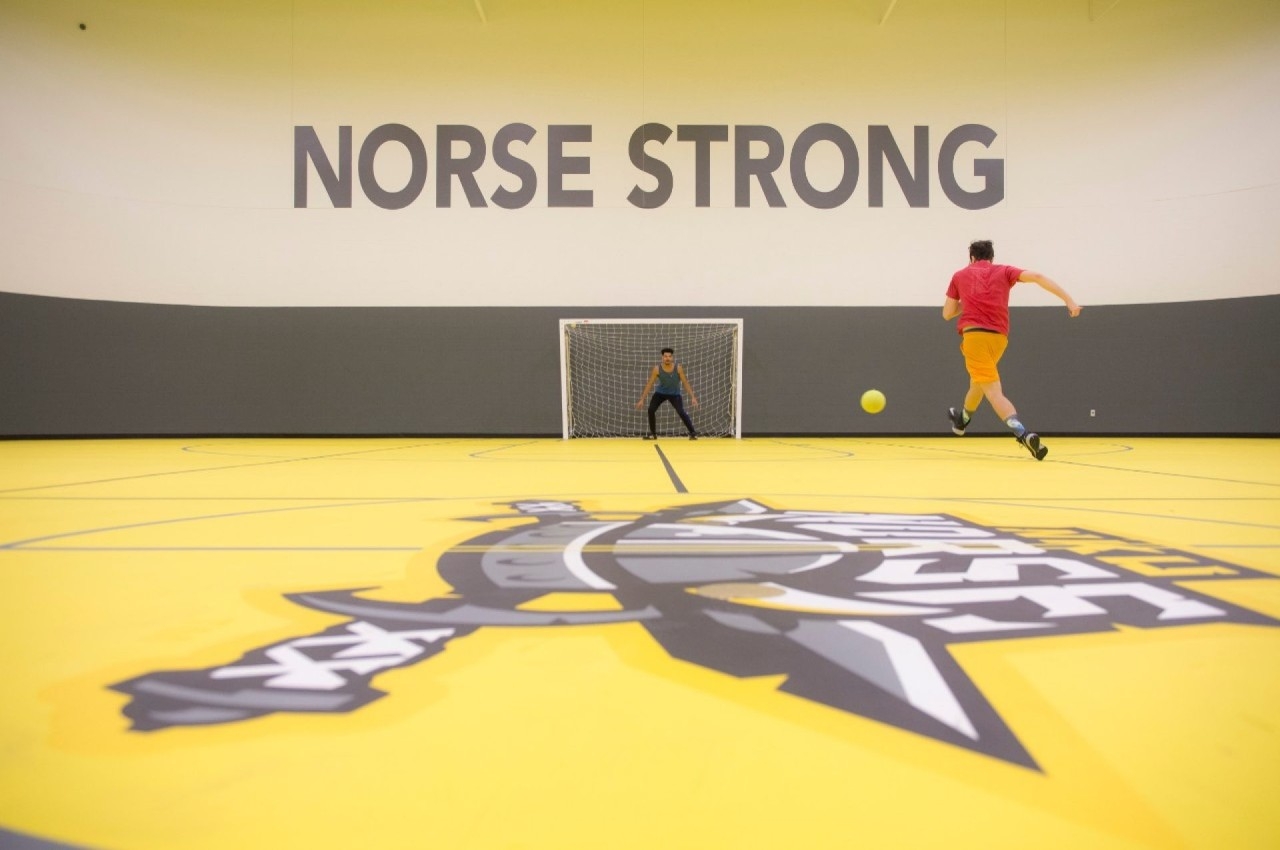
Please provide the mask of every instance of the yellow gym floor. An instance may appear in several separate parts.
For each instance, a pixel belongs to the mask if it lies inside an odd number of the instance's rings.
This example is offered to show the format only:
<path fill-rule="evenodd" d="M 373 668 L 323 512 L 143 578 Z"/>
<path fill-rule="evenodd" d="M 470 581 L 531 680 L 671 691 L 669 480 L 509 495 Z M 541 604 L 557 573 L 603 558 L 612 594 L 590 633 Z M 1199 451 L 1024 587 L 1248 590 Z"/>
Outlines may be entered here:
<path fill-rule="evenodd" d="M 488 439 L 217 439 L 0 441 L 0 640 L 7 666 L 0 710 L 0 845 L 172 850 L 183 848 L 540 848 L 598 850 L 694 848 L 1276 848 L 1280 838 L 1280 440 L 1048 438 L 1049 458 L 1039 464 L 1009 438 L 622 440 Z"/>

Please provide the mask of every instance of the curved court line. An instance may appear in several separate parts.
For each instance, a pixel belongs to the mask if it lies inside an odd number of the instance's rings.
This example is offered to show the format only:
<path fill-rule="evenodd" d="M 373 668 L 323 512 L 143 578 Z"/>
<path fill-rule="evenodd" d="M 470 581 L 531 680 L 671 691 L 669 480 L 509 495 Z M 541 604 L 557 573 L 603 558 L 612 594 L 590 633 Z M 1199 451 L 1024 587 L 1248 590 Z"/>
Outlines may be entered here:
<path fill-rule="evenodd" d="M 230 496 L 20 496 L 9 496 L 0 494 L 0 501 L 28 502 L 33 501 L 84 502 L 104 501 L 111 502 L 177 502 L 190 501 L 217 502 L 222 501 L 249 502 L 333 502 L 360 498 L 372 502 L 392 501 L 407 498 L 403 496 L 379 496 L 357 497 L 347 495 L 337 496 L 267 496 L 250 495 Z M 415 497 L 427 501 L 438 497 L 429 497 Z"/>
<path fill-rule="evenodd" d="M 979 504 L 1035 510 L 1040 509 L 1057 512 L 1078 511 L 1084 513 L 1151 518 L 1169 521 L 1182 521 L 1239 526 L 1269 530 L 1280 530 L 1280 524 L 1272 525 L 1197 517 L 1174 517 L 1162 514 L 1057 505 L 1046 505 L 1040 503 L 1053 500 L 1033 497 L 1024 502 L 981 497 L 891 496 L 871 494 L 828 493 L 827 494 L 766 492 L 756 494 L 757 499 L 768 500 L 777 498 L 812 499 L 841 499 L 879 501 L 933 502 L 941 504 Z M 735 498 L 733 495 L 710 492 L 690 494 L 700 498 Z M 1169 501 L 1211 502 L 1220 500 L 1211 498 L 1186 497 Z M 1153 501 L 1133 497 L 1132 501 Z M 1080 501 L 1063 497 L 1060 501 Z M 1100 501 L 1115 501 L 1099 497 Z"/>
<path fill-rule="evenodd" d="M 851 457 L 855 456 L 855 452 L 842 449 L 835 449 L 807 444 L 789 442 L 781 438 L 757 438 L 762 441 L 790 448 L 801 448 L 820 453 Z M 849 439 L 847 438 L 835 438 L 838 439 Z"/>
<path fill-rule="evenodd" d="M 751 496 L 766 501 L 777 499 L 863 500 L 889 502 L 932 502 L 945 505 L 981 504 L 1028 509 L 1042 509 L 1058 512 L 1077 510 L 1083 513 L 1151 518 L 1169 521 L 1187 521 L 1209 524 L 1240 526 L 1270 530 L 1280 530 L 1280 524 L 1269 525 L 1199 517 L 1174 517 L 1164 514 L 1068 506 L 1041 503 L 1056 500 L 1033 497 L 1024 502 L 985 497 L 888 496 L 882 494 L 834 493 L 804 493 L 760 490 Z M 666 491 L 651 490 L 620 492 L 560 492 L 540 490 L 534 493 L 498 496 L 437 497 L 435 501 L 480 501 L 493 500 L 495 504 L 523 499 L 554 498 L 569 501 L 596 498 L 671 498 L 672 494 Z M 707 499 L 743 499 L 743 492 L 699 491 L 680 494 L 684 498 Z M 1186 497 L 1167 500 L 1194 502 L 1235 501 L 1231 498 Z M 1142 502 L 1151 500 L 1133 497 L 1126 500 Z M 1119 501 L 1098 496 L 1097 501 Z M 1062 497 L 1058 501 L 1084 501 Z"/>
<path fill-rule="evenodd" d="M 1025 462 L 1030 460 L 1024 449 L 1016 444 L 1011 436 L 1006 437 L 994 435 L 975 435 L 973 442 L 990 439 L 992 443 L 1007 440 L 1015 445 L 1019 451 L 1000 450 L 999 453 L 979 451 L 975 448 L 926 446 L 916 443 L 892 443 L 883 441 L 871 443 L 864 439 L 860 441 L 871 445 L 963 456 L 971 458 L 989 460 Z M 1104 451 L 1095 451 L 1088 454 L 1125 454 L 1135 450 L 1133 446 L 1122 443 L 1109 443 L 1110 448 Z M 936 461 L 937 457 L 919 457 L 917 458 L 885 458 L 892 461 Z M 953 445 L 954 437 L 950 439 L 940 436 L 924 437 Z M 1064 438 L 1062 440 L 1075 439 L 1093 439 L 1091 438 Z"/>
<path fill-rule="evenodd" d="M 1024 462 L 1028 459 L 1017 452 L 991 453 L 956 447 L 948 448 L 922 445 L 917 443 L 886 442 L 880 437 L 873 442 L 867 438 L 849 437 L 832 437 L 828 439 L 923 452 L 928 455 L 915 458 L 887 458 L 883 460 L 897 462 L 937 462 L 937 453 L 1004 462 Z M 565 442 L 549 437 L 518 441 L 467 452 L 465 457 L 480 460 L 499 460 L 511 463 L 553 463 L 566 465 L 629 462 L 632 458 L 604 457 L 566 457 L 554 454 L 515 458 L 494 456 L 514 449 L 546 442 Z M 354 451 L 269 460 L 256 464 L 246 464 L 229 467 L 212 467 L 208 469 L 226 469 L 295 461 L 351 458 L 355 456 L 443 445 L 457 445 L 491 438 L 459 438 Z M 861 456 L 855 451 L 802 443 L 788 442 L 785 438 L 749 437 L 744 440 L 810 452 L 831 459 L 857 458 L 869 462 L 880 460 Z M 682 462 L 705 464 L 806 463 L 821 459 L 816 457 L 757 456 L 739 457 L 685 457 Z M 1133 447 L 1122 443 L 1109 443 L 1107 449 L 1074 454 L 1075 457 L 1093 455 L 1133 452 Z M 181 448 L 185 452 L 222 456 L 239 456 L 234 453 L 204 450 L 202 443 Z M 387 463 L 408 463 L 437 462 L 434 458 L 386 458 Z M 976 439 L 1001 438 L 994 435 L 976 435 Z M 947 441 L 945 437 L 927 436 L 923 439 Z M 334 439 L 329 437 L 304 437 L 299 439 Z M 99 483 L 126 479 L 107 479 Z M 1092 438 L 1062 438 L 1067 439 L 1096 439 Z"/>
<path fill-rule="evenodd" d="M 539 440 L 524 440 L 518 442 L 491 449 L 486 449 L 468 453 L 468 457 L 476 459 L 488 459 L 483 456 L 494 452 L 503 451 L 540 442 Z"/>
<path fill-rule="evenodd" d="M 612 530 L 626 526 L 630 522 L 617 522 L 603 525 L 592 529 L 569 542 L 563 549 L 562 560 L 566 567 L 573 576 L 588 586 L 598 590 L 615 590 L 616 586 L 598 575 L 588 567 L 582 556 L 584 550 L 589 541 L 600 535 Z"/>
<path fill-rule="evenodd" d="M 30 544 L 93 534 L 199 521 L 262 515 L 267 514 L 339 508 L 381 506 L 434 500 L 414 497 L 395 499 L 352 502 L 326 505 L 308 505 L 288 507 L 174 518 L 90 529 L 84 529 L 8 542 L 0 543 L 0 550 L 16 550 L 25 548 Z"/>
<path fill-rule="evenodd" d="M 533 455 L 516 458 L 473 458 L 477 460 L 490 461 L 514 465 L 523 464 L 553 464 L 561 466 L 641 463 L 648 459 L 639 455 L 632 457 L 623 457 L 616 454 L 607 455 L 583 456 L 571 458 L 552 455 Z M 682 462 L 703 464 L 806 463 L 818 463 L 827 460 L 822 458 L 793 458 L 757 456 L 753 457 L 683 457 Z M 699 443 L 705 442 L 707 438 L 699 437 Z"/>
<path fill-rule="evenodd" d="M 173 470 L 110 478 L 33 486 L 0 490 L 0 495 L 66 487 L 71 487 L 139 480 L 156 477 L 249 468 L 312 460 L 320 460 L 351 455 L 392 450 L 389 446 L 385 448 L 336 453 L 331 455 L 319 455 L 295 458 L 275 459 L 250 463 L 236 464 L 196 469 Z"/>
<path fill-rule="evenodd" d="M 1063 464 L 1092 469 L 1099 469 L 1109 471 L 1137 473 L 1142 474 L 1223 483 L 1249 485 L 1280 488 L 1280 483 L 1274 482 L 1244 480 L 1182 473 L 1140 469 L 1128 469 L 1070 460 L 1059 460 Z"/>
<path fill-rule="evenodd" d="M 1053 500 L 1033 497 L 1024 502 L 985 497 L 888 496 L 875 494 L 823 493 L 788 493 L 771 491 L 756 494 L 756 498 L 767 500 L 779 498 L 798 499 L 839 499 L 879 501 L 898 501 L 949 504 L 972 504 L 1019 508 L 1032 510 L 1041 509 L 1057 512 L 1074 511 L 1096 514 L 1150 518 L 1172 521 L 1182 521 L 1239 526 L 1269 530 L 1280 530 L 1280 524 L 1272 525 L 1197 517 L 1172 517 L 1165 514 L 1041 504 Z M 1208 502 L 1233 500 L 1195 497 L 1169 498 L 1168 501 Z M 689 494 L 701 498 L 735 498 L 739 496 L 710 492 Z M 1064 497 L 1056 501 L 1083 501 Z M 1099 501 L 1118 501 L 1098 496 Z M 1132 501 L 1154 501 L 1132 497 Z M 1271 501 L 1260 497 L 1259 501 Z"/>
<path fill-rule="evenodd" d="M 551 462 L 568 464 L 589 463 L 630 462 L 630 458 L 607 457 L 579 458 L 568 458 L 552 454 L 535 457 L 505 458 L 488 458 L 483 456 L 501 452 L 527 445 L 550 441 L 553 438 L 543 438 L 471 453 L 467 456 L 479 459 L 494 459 L 522 463 L 542 463 Z M 811 462 L 817 459 L 812 457 L 800 458 L 774 457 L 742 458 L 698 458 L 695 462 L 720 463 L 779 462 Z M 800 446 L 812 451 L 823 454 L 834 454 L 838 456 L 853 456 L 853 452 L 810 446 Z M 743 442 L 775 442 L 789 448 L 796 448 L 769 438 L 745 438 Z M 639 444 L 637 448 L 643 449 L 645 443 L 638 438 L 616 438 Z M 701 438 L 703 446 L 708 442 L 713 443 L 719 438 Z M 684 442 L 686 438 L 674 436 L 665 439 Z M 563 443 L 563 440 L 553 440 L 557 443 Z"/>
<path fill-rule="evenodd" d="M 671 493 L 664 491 L 635 491 L 608 493 L 562 493 L 540 490 L 535 493 L 492 495 L 473 495 L 453 497 L 434 496 L 378 498 L 319 505 L 305 505 L 184 517 L 73 531 L 1 543 L 0 550 L 35 549 L 31 544 L 92 534 L 187 522 L 332 508 L 366 507 L 421 502 L 492 501 L 497 504 L 523 498 L 564 498 L 570 500 L 607 497 L 626 498 L 669 498 Z M 825 493 L 792 493 L 771 491 L 755 494 L 762 499 L 792 498 L 805 499 L 859 499 L 884 502 L 904 501 L 962 505 L 986 505 L 1058 512 L 1071 511 L 1094 514 L 1194 522 L 1203 524 L 1273 530 L 1280 529 L 1280 525 L 1255 523 L 1199 517 L 1174 517 L 1155 513 L 1051 504 L 1053 499 L 1034 498 L 1025 502 L 994 498 L 957 497 L 888 496 L 876 494 Z M 683 494 L 699 498 L 741 498 L 741 493 L 726 494 L 722 492 L 688 493 Z M 1235 499 L 1184 497 L 1167 501 L 1231 501 Z M 292 461 L 293 460 L 241 465 L 256 466 Z M 1078 502 L 1083 500 L 1064 498 L 1056 501 Z M 1100 501 L 1118 501 L 1098 496 Z M 1153 501 L 1135 497 L 1132 501 Z M 167 475 L 176 472 L 143 475 Z"/>
<path fill-rule="evenodd" d="M 221 502 L 333 502 L 356 499 L 361 499 L 371 502 L 389 502 L 411 498 L 423 501 L 450 501 L 473 498 L 469 496 L 433 496 L 407 497 L 402 495 L 357 497 L 346 495 L 320 496 L 267 496 L 249 495 L 227 496 L 8 496 L 0 494 L 0 501 L 24 502 L 35 501 L 66 502 Z M 1072 497 L 1034 496 L 1037 502 L 1280 502 L 1280 497 L 1256 496 L 1080 496 Z M 631 491 L 612 493 L 592 493 L 591 496 L 614 496 L 647 495 L 648 491 Z M 511 500 L 517 498 L 536 498 L 528 493 L 521 496 L 479 496 L 475 499 Z M 897 497 L 877 496 L 874 498 L 914 498 L 926 501 L 930 498 L 960 500 L 979 497 Z M 811 499 L 820 494 L 803 494 Z"/>
<path fill-rule="evenodd" d="M 396 546 L 378 547 L 345 547 L 267 546 L 255 547 L 233 546 L 220 547 L 212 546 L 162 546 L 150 547 L 128 546 L 113 547 L 101 546 L 30 546 L 24 545 L 13 550 L 25 552 L 37 551 L 44 552 L 416 552 L 421 551 L 422 547 L 400 547 Z"/>
<path fill-rule="evenodd" d="M 1027 459 L 1025 455 L 1019 452 L 1002 452 L 998 455 L 990 454 L 972 449 L 927 446 L 916 443 L 897 443 L 887 442 L 888 438 L 844 437 L 832 437 L 828 439 L 859 443 L 869 446 L 913 449 L 917 451 L 938 452 L 949 454 L 961 454 L 978 458 L 1022 461 Z M 1133 447 L 1123 443 L 1102 443 L 1107 449 L 1081 452 L 1079 456 L 1099 454 L 1120 454 L 1134 451 Z M 990 435 L 970 435 L 974 441 L 990 439 L 994 442 L 1005 439 L 1013 440 L 1003 435 L 994 434 Z M 886 458 L 887 461 L 936 461 L 935 457 L 919 457 L 917 458 Z M 924 439 L 935 440 L 946 443 L 955 438 L 936 435 L 919 435 Z M 793 447 L 797 445 L 778 438 L 770 438 L 770 441 L 782 446 Z M 855 451 L 843 451 L 839 453 L 847 457 L 860 457 Z M 800 446 L 816 451 L 822 451 L 821 446 Z M 1097 438 L 1071 438 L 1063 437 L 1062 440 L 1077 439 L 1088 439 L 1093 440 Z M 861 457 L 864 461 L 877 459 Z"/>
<path fill-rule="evenodd" d="M 1084 513 L 1146 518 L 1178 522 L 1189 522 L 1270 530 L 1280 530 L 1280 524 L 1265 524 L 1226 520 L 1184 516 L 1175 517 L 1164 514 L 1112 510 L 1054 505 L 1036 505 L 1034 499 L 1029 503 L 1003 501 L 995 499 L 983 499 L 975 498 L 962 500 L 970 504 L 982 504 L 1033 509 L 1040 509 L 1059 512 L 1074 510 Z M 1197 499 L 1189 499 L 1189 501 L 1208 501 Z"/>
<path fill-rule="evenodd" d="M 206 449 L 206 444 L 194 444 L 181 447 L 180 452 L 196 455 L 257 458 L 265 457 L 281 460 L 324 459 L 328 457 L 342 457 L 347 455 L 373 453 L 451 444 L 459 443 L 459 440 L 434 440 L 429 443 L 416 443 L 405 445 L 338 453 L 334 455 L 322 455 L 299 458 L 273 455 L 263 455 L 243 453 L 231 451 L 218 451 Z M 299 440 L 331 440 L 335 438 L 324 436 L 291 438 L 279 438 L 275 441 L 291 440 L 295 442 Z M 376 435 L 372 435 L 367 438 L 336 438 L 337 439 L 387 439 Z"/>
<path fill-rule="evenodd" d="M 1168 472 L 1138 468 L 1124 468 L 1073 460 L 1071 455 L 1065 456 L 1050 457 L 1046 462 L 1117 472 L 1180 478 L 1225 483 L 1263 486 L 1268 487 L 1280 487 L 1280 483 L 1224 478 L 1186 473 Z M 963 454 L 977 458 L 997 460 L 1011 460 L 1025 463 L 1028 459 L 1025 455 L 1011 454 L 1007 457 L 967 451 L 962 449 L 931 448 L 910 444 L 900 444 L 880 443 L 891 447 L 941 452 L 949 454 Z M 1098 454 L 1128 453 L 1135 450 L 1133 446 L 1121 443 L 1116 445 L 1120 451 L 1102 452 Z M 893 458 L 894 462 L 912 460 Z M 1065 440 L 1082 438 L 1062 438 Z M 916 460 L 929 460 L 926 458 L 920 458 Z"/>

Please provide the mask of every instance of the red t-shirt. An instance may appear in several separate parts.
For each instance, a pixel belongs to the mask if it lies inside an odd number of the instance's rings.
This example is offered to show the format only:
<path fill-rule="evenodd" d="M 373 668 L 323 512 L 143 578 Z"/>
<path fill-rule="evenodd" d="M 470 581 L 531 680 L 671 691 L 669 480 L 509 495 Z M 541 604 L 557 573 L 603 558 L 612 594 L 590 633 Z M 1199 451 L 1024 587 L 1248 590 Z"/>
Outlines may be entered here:
<path fill-rule="evenodd" d="M 978 327 L 992 330 L 1009 335 L 1009 319 L 1008 306 L 1010 290 L 1022 273 L 1022 269 L 1006 265 L 998 265 L 985 260 L 972 263 L 954 274 L 947 290 L 946 297 L 957 300 L 962 304 L 956 328 L 960 334 L 968 327 Z"/>

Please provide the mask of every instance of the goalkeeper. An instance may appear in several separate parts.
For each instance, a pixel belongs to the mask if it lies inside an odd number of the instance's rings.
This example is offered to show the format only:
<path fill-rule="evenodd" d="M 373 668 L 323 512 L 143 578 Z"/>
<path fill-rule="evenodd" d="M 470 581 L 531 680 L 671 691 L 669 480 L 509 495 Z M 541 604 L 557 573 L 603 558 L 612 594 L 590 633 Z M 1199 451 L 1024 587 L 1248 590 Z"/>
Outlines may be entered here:
<path fill-rule="evenodd" d="M 687 392 L 693 405 L 697 407 L 699 402 L 686 377 L 683 367 L 674 361 L 674 350 L 668 347 L 661 350 L 661 363 L 653 367 L 640 399 L 635 406 L 637 410 L 643 407 L 645 398 L 652 388 L 654 390 L 648 405 L 648 433 L 643 439 L 650 440 L 656 439 L 656 411 L 665 402 L 669 402 L 676 411 L 688 431 L 690 440 L 698 439 L 693 424 L 684 408 L 681 387 Z"/>

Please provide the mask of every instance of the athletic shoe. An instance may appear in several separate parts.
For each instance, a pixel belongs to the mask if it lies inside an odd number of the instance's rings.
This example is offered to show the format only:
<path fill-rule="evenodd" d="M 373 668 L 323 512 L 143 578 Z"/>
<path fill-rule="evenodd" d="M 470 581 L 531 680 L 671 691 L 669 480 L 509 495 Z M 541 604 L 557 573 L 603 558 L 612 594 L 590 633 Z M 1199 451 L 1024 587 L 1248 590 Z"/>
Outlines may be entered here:
<path fill-rule="evenodd" d="M 656 436 L 652 434 L 647 434 L 643 436 L 644 441 L 645 440 L 656 440 Z"/>
<path fill-rule="evenodd" d="M 688 435 L 690 440 L 697 440 L 698 438 L 696 434 L 692 434 Z"/>
<path fill-rule="evenodd" d="M 1043 446 L 1038 435 L 1033 432 L 1027 432 L 1021 437 L 1017 438 L 1038 461 L 1043 460 L 1048 452 L 1047 447 Z"/>
<path fill-rule="evenodd" d="M 953 434 L 959 436 L 963 436 L 969 422 L 964 419 L 964 412 L 953 407 L 948 409 L 948 418 L 951 423 Z"/>

